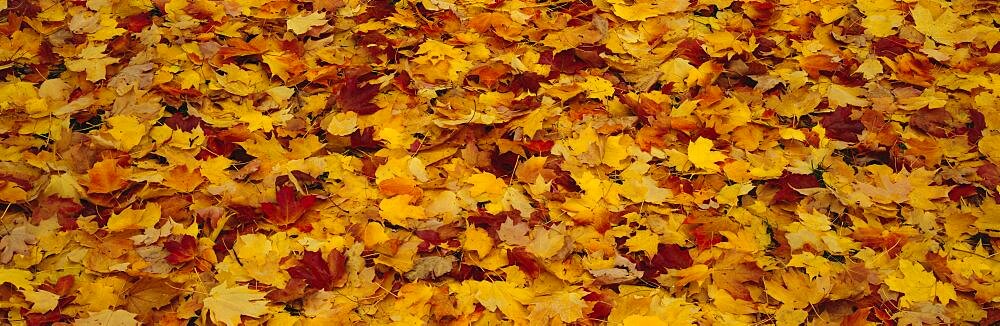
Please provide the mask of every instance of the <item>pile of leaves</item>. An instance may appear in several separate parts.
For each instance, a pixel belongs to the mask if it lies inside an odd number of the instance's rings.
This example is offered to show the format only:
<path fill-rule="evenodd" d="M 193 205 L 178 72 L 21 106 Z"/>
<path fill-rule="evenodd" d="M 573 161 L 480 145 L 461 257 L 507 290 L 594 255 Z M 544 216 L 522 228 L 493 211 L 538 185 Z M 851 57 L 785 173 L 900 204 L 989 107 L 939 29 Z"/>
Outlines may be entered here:
<path fill-rule="evenodd" d="M 0 319 L 14 325 L 247 324 L 574 324 L 653 325 L 716 324 L 993 324 L 1000 320 L 1000 203 L 1000 19 L 997 1 L 885 0 L 220 0 L 0 0 Z"/>

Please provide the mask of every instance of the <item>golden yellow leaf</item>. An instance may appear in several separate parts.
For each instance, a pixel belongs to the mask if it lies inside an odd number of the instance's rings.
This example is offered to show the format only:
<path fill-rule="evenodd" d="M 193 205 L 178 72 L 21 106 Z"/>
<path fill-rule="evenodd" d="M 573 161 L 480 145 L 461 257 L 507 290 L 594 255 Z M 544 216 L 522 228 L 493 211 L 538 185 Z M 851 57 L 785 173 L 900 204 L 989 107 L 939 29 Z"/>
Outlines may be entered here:
<path fill-rule="evenodd" d="M 287 29 L 296 34 L 303 34 L 313 27 L 320 26 L 327 23 L 324 13 L 319 12 L 315 12 L 305 15 L 293 16 L 286 21 Z"/>
<path fill-rule="evenodd" d="M 721 170 L 716 163 L 724 160 L 728 157 L 720 152 L 714 151 L 712 149 L 714 145 L 712 141 L 702 137 L 700 137 L 693 142 L 690 142 L 687 148 L 687 152 L 688 160 L 696 167 L 711 172 L 717 172 Z"/>
<path fill-rule="evenodd" d="M 474 251 L 482 258 L 486 257 L 493 247 L 493 240 L 485 230 L 474 227 L 469 227 L 464 233 L 463 248 L 467 250 Z"/>
<path fill-rule="evenodd" d="M 263 293 L 250 289 L 245 286 L 234 286 L 226 284 L 219 284 L 211 289 L 208 297 L 204 299 L 204 304 L 211 316 L 212 320 L 229 326 L 235 326 L 241 324 L 241 316 L 257 317 L 267 313 L 266 300 Z"/>
<path fill-rule="evenodd" d="M 132 116 L 124 115 L 116 115 L 106 120 L 111 128 L 108 132 L 118 143 L 118 148 L 127 152 L 140 143 L 148 128 L 136 118 Z"/>
<path fill-rule="evenodd" d="M 126 326 L 141 325 L 141 323 L 134 318 L 138 315 L 137 314 L 124 310 L 103 310 L 98 312 L 92 313 L 87 317 L 76 321 L 75 325 L 92 326 Z"/>
<path fill-rule="evenodd" d="M 909 307 L 915 303 L 925 302 L 933 300 L 937 294 L 937 281 L 933 274 L 924 270 L 923 266 L 916 262 L 905 259 L 899 259 L 899 271 L 886 279 L 886 283 L 891 290 L 905 294 L 900 299 L 900 307 Z M 953 288 L 950 293 L 945 293 L 945 302 L 955 295 Z"/>
<path fill-rule="evenodd" d="M 106 70 L 108 65 L 116 63 L 120 60 L 116 58 L 109 57 L 104 53 L 107 48 L 107 44 L 91 44 L 79 52 L 78 59 L 66 60 L 66 68 L 71 71 L 86 72 L 86 80 L 93 82 L 105 79 L 107 74 Z"/>
<path fill-rule="evenodd" d="M 109 231 L 120 231 L 130 229 L 140 229 L 152 227 L 161 220 L 161 206 L 155 203 L 148 203 L 143 209 L 139 210 L 128 208 L 117 214 L 113 214 L 108 220 L 107 227 Z"/>

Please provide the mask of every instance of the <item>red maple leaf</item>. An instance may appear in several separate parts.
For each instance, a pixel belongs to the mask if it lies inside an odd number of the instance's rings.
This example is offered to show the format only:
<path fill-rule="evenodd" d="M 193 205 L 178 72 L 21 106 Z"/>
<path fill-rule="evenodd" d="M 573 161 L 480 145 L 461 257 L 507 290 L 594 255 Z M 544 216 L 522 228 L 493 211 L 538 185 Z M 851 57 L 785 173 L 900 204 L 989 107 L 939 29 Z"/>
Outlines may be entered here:
<path fill-rule="evenodd" d="M 371 84 L 367 82 L 377 77 L 374 73 L 352 75 L 345 80 L 336 97 L 336 103 L 340 109 L 349 111 L 353 111 L 360 115 L 365 115 L 372 114 L 381 109 L 371 102 L 379 92 L 380 88 L 379 84 Z"/>
<path fill-rule="evenodd" d="M 141 13 L 126 17 L 119 21 L 118 27 L 124 28 L 129 31 L 134 33 L 138 33 L 142 31 L 145 27 L 152 25 L 152 20 L 149 13 Z"/>
<path fill-rule="evenodd" d="M 695 241 L 696 245 L 699 249 L 705 250 L 710 248 L 716 244 L 722 242 L 722 238 L 714 232 L 710 232 L 706 231 L 703 227 L 697 227 L 690 232 L 695 237 Z"/>
<path fill-rule="evenodd" d="M 797 174 L 786 172 L 779 178 L 768 183 L 779 188 L 772 199 L 772 203 L 779 203 L 796 202 L 804 197 L 804 196 L 795 189 L 815 188 L 821 186 L 815 176 L 806 174 Z"/>
<path fill-rule="evenodd" d="M 521 247 L 517 247 L 508 251 L 508 259 L 512 265 L 518 266 L 525 273 L 533 278 L 537 278 L 542 269 L 542 267 L 535 256 Z"/>
<path fill-rule="evenodd" d="M 346 258 L 339 250 L 332 250 L 325 260 L 320 251 L 306 251 L 299 263 L 300 265 L 289 268 L 288 272 L 291 277 L 304 280 L 311 287 L 327 290 L 331 290 L 336 286 L 336 282 L 342 278 L 345 274 L 346 262 Z"/>
<path fill-rule="evenodd" d="M 851 119 L 852 110 L 847 107 L 840 107 L 830 114 L 823 117 L 820 123 L 827 131 L 828 138 L 850 142 L 858 142 L 858 136 L 865 130 L 864 125 L 858 120 Z"/>
<path fill-rule="evenodd" d="M 277 192 L 276 199 L 277 203 L 262 203 L 261 208 L 268 220 L 276 225 L 284 227 L 293 224 L 316 203 L 316 195 L 307 195 L 300 198 L 296 198 L 295 189 L 290 186 L 283 186 Z"/>
<path fill-rule="evenodd" d="M 978 194 L 978 188 L 972 185 L 968 184 L 961 184 L 951 189 L 948 194 L 950 200 L 957 202 L 964 198 L 972 197 Z"/>
<path fill-rule="evenodd" d="M 656 254 L 650 259 L 651 265 L 664 271 L 667 269 L 684 269 L 692 266 L 693 260 L 688 250 L 675 244 L 667 244 L 659 243 Z"/>
<path fill-rule="evenodd" d="M 531 152 L 536 153 L 545 153 L 551 150 L 554 146 L 555 142 L 552 140 L 529 140 L 523 146 Z"/>
<path fill-rule="evenodd" d="M 700 40 L 688 38 L 682 41 L 678 44 L 676 53 L 677 53 L 679 57 L 687 59 L 695 66 L 699 66 L 705 62 L 711 60 L 711 56 L 704 50 L 703 46 L 704 42 Z"/>
<path fill-rule="evenodd" d="M 84 208 L 83 206 L 71 199 L 62 198 L 53 196 L 48 196 L 42 198 L 37 201 L 37 208 L 32 210 L 32 219 L 35 223 L 55 216 L 63 231 L 75 230 L 78 226 L 76 220 Z"/>
<path fill-rule="evenodd" d="M 163 246 L 170 254 L 165 259 L 170 263 L 176 265 L 180 265 L 193 260 L 197 253 L 197 240 L 192 236 L 188 235 L 184 235 L 180 241 L 166 241 Z"/>
<path fill-rule="evenodd" d="M 605 296 L 598 292 L 587 291 L 590 292 L 582 299 L 589 302 L 594 302 L 594 305 L 591 311 L 588 315 L 588 317 L 596 320 L 606 320 L 611 312 L 613 307 L 608 303 L 610 301 L 605 299 Z"/>
<path fill-rule="evenodd" d="M 690 267 L 694 262 L 687 249 L 683 248 L 678 245 L 674 244 L 667 245 L 662 243 L 658 245 L 656 254 L 648 258 L 644 256 L 634 257 L 637 264 L 636 268 L 644 273 L 642 279 L 652 282 L 658 282 L 654 279 L 660 275 L 666 273 L 671 269 L 682 269 Z"/>

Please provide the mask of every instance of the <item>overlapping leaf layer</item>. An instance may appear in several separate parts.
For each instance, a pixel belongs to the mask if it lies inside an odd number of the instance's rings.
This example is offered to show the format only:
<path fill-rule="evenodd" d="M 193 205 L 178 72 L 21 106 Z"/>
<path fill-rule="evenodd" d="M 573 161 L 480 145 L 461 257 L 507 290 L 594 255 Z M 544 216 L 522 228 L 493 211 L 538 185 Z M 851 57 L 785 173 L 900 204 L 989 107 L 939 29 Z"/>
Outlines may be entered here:
<path fill-rule="evenodd" d="M 165 325 L 513 324 L 644 325 L 727 324 L 997 324 L 1000 228 L 1000 16 L 993 0 L 740 0 L 0 0 L 0 314 L 4 324 Z"/>

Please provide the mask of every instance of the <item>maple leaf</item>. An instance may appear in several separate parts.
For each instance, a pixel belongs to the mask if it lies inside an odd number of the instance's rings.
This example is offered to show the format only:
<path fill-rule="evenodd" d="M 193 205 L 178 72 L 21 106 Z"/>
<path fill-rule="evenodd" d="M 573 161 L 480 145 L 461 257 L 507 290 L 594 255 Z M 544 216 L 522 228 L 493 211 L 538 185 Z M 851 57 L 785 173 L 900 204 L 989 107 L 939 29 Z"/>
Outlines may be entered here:
<path fill-rule="evenodd" d="M 112 214 L 107 223 L 107 229 L 110 231 L 119 231 L 129 229 L 139 229 L 148 228 L 153 226 L 160 221 L 162 212 L 161 206 L 155 203 L 149 203 L 141 210 L 128 208 L 117 214 Z"/>
<path fill-rule="evenodd" d="M 286 20 L 287 28 L 296 34 L 304 34 L 313 27 L 323 25 L 327 23 L 327 21 L 324 14 L 320 12 L 316 12 L 306 15 L 294 16 Z"/>
<path fill-rule="evenodd" d="M 523 248 L 518 247 L 508 251 L 507 256 L 509 261 L 525 273 L 534 278 L 538 276 L 543 267 L 537 260 L 534 255 Z"/>
<path fill-rule="evenodd" d="M 264 294 L 254 290 L 250 289 L 245 286 L 232 286 L 225 284 L 219 284 L 211 289 L 207 298 L 204 299 L 204 305 L 214 321 L 222 323 L 228 326 L 235 326 L 241 324 L 241 316 L 257 317 L 267 313 L 267 301 Z"/>
<path fill-rule="evenodd" d="M 295 188 L 291 186 L 283 186 L 277 190 L 276 203 L 261 203 L 261 209 L 266 216 L 267 220 L 276 225 L 281 227 L 285 227 L 294 224 L 300 219 L 302 215 L 309 211 L 316 202 L 318 196 L 314 195 L 308 195 L 297 198 Z"/>
<path fill-rule="evenodd" d="M 900 276 L 892 276 L 886 279 L 886 283 L 891 290 L 905 294 L 900 301 L 901 306 L 906 307 L 918 302 L 933 300 L 935 297 L 940 298 L 941 302 L 946 304 L 955 295 L 954 288 L 949 284 L 938 282 L 932 273 L 925 271 L 919 263 L 913 262 L 902 258 L 899 262 L 899 272 Z"/>
<path fill-rule="evenodd" d="M 821 71 L 835 71 L 840 65 L 837 63 L 832 61 L 832 56 L 820 54 L 818 55 L 813 55 L 801 58 L 800 60 L 800 66 L 808 73 L 810 77 L 815 78 L 819 77 Z"/>
<path fill-rule="evenodd" d="M 443 257 L 433 256 L 421 257 L 415 264 L 413 269 L 405 274 L 406 278 L 411 280 L 432 279 L 445 275 L 453 270 L 454 264 L 457 260 L 454 256 L 445 256 Z"/>
<path fill-rule="evenodd" d="M 664 244 L 658 244 L 656 253 L 650 260 L 651 264 L 661 270 L 666 269 L 684 269 L 692 266 L 693 260 L 688 250 L 685 249 L 676 244 Z"/>
<path fill-rule="evenodd" d="M 88 326 L 120 325 L 122 326 L 141 325 L 141 323 L 134 318 L 138 315 L 125 310 L 102 310 L 102 311 L 91 313 L 89 317 L 77 320 L 74 324 Z"/>
<path fill-rule="evenodd" d="M 865 106 L 869 104 L 868 101 L 859 97 L 863 93 L 860 88 L 842 86 L 837 84 L 830 84 L 827 94 L 830 106 L 836 108 L 847 105 L 858 106 Z"/>
<path fill-rule="evenodd" d="M 798 189 L 815 188 L 821 185 L 814 175 L 796 174 L 790 173 L 786 171 L 777 179 L 771 181 L 770 184 L 779 188 L 772 199 L 772 202 L 778 203 L 783 202 L 792 202 L 801 199 L 804 195 L 798 192 Z"/>
<path fill-rule="evenodd" d="M 88 191 L 92 193 L 107 193 L 115 191 L 125 187 L 128 183 L 127 179 L 131 174 L 131 168 L 123 168 L 119 166 L 118 160 L 112 159 L 108 159 L 95 163 L 88 173 L 89 178 L 88 187 Z"/>
<path fill-rule="evenodd" d="M 0 284 L 8 283 L 20 289 L 29 289 L 33 288 L 33 276 L 31 272 L 26 270 L 5 268 L 0 268 Z"/>
<path fill-rule="evenodd" d="M 28 325 L 176 323 L 199 317 L 216 324 L 364 323 L 563 324 L 683 325 L 703 323 L 990 324 L 1000 319 L 989 304 L 999 293 L 993 260 L 1000 227 L 1000 141 L 994 66 L 1000 33 L 988 17 L 996 1 L 853 1 L 613 0 L 538 7 L 504 1 L 421 0 L 404 5 L 391 0 L 279 1 L 108 1 L 0 0 L 0 201 L 12 204 L 1 214 L 0 277 L 13 319 Z"/>
<path fill-rule="evenodd" d="M 289 275 L 294 278 L 304 279 L 308 285 L 319 289 L 332 290 L 337 282 L 345 275 L 345 266 L 346 258 L 339 250 L 332 250 L 328 256 L 328 260 L 323 258 L 321 252 L 313 251 L 306 251 L 303 256 L 298 265 L 288 269 Z"/>
<path fill-rule="evenodd" d="M 355 73 L 343 81 L 339 90 L 336 96 L 336 103 L 338 107 L 348 111 L 352 111 L 359 115 L 367 115 L 372 114 L 381 109 L 371 101 L 379 94 L 380 86 L 377 84 L 372 84 L 368 82 L 376 76 L 372 73 Z"/>
<path fill-rule="evenodd" d="M 529 227 L 527 223 L 516 223 L 508 217 L 500 226 L 497 232 L 498 237 L 500 240 L 512 245 L 519 246 L 525 246 L 532 240 L 528 237 Z"/>
<path fill-rule="evenodd" d="M 58 306 L 60 297 L 59 295 L 48 291 L 41 290 L 39 291 L 26 291 L 22 293 L 28 301 L 33 302 L 30 311 L 36 313 L 45 313 L 54 309 Z"/>
<path fill-rule="evenodd" d="M 582 292 L 569 290 L 571 291 L 563 291 L 535 298 L 532 304 L 529 319 L 534 320 L 544 319 L 558 320 L 564 323 L 571 323 L 584 317 L 583 311 L 587 304 L 583 299 L 586 294 Z"/>
<path fill-rule="evenodd" d="M 95 82 L 106 78 L 107 70 L 107 66 L 118 62 L 119 58 L 109 57 L 104 53 L 107 49 L 107 44 L 92 44 L 82 49 L 76 59 L 66 60 L 66 68 L 71 71 L 75 71 L 86 72 L 86 78 L 88 81 Z"/>
<path fill-rule="evenodd" d="M 688 160 L 696 167 L 711 172 L 717 172 L 721 170 L 716 163 L 725 160 L 727 156 L 719 152 L 710 150 L 714 147 L 712 140 L 700 137 L 693 142 L 689 143 L 687 150 Z"/>
<path fill-rule="evenodd" d="M 523 288 L 519 288 L 508 282 L 464 281 L 459 286 L 455 287 L 452 291 L 457 293 L 459 300 L 468 302 L 474 300 L 490 311 L 495 311 L 499 310 L 511 318 L 517 321 L 525 321 L 527 317 L 527 312 L 523 305 L 529 303 L 535 296 L 529 289 Z"/>
<path fill-rule="evenodd" d="M 146 133 L 146 129 L 139 121 L 136 117 L 121 115 L 117 115 L 107 119 L 106 121 L 111 127 L 109 133 L 120 143 L 120 149 L 127 151 L 131 149 L 140 143 L 142 137 L 136 135 L 142 135 Z"/>
<path fill-rule="evenodd" d="M 493 241 L 487 232 L 479 228 L 472 227 L 466 230 L 465 235 L 465 239 L 463 242 L 463 247 L 464 249 L 477 252 L 477 253 L 480 258 L 484 258 L 493 248 Z"/>
<path fill-rule="evenodd" d="M 20 255 L 27 254 L 31 245 L 37 244 L 38 240 L 36 236 L 30 232 L 27 226 L 22 225 L 12 229 L 4 236 L 0 239 L 0 263 L 8 264 L 15 255 Z"/>
<path fill-rule="evenodd" d="M 152 310 L 160 308 L 170 303 L 176 297 L 180 295 L 170 289 L 175 289 L 170 282 L 153 278 L 145 277 L 131 284 L 130 288 L 122 295 L 125 297 L 125 308 L 129 311 L 144 315 Z"/>
<path fill-rule="evenodd" d="M 198 247 L 196 238 L 189 235 L 185 235 L 178 241 L 166 241 L 163 245 L 164 249 L 170 253 L 166 258 L 168 262 L 175 265 L 179 265 L 193 260 L 196 256 Z"/>
<path fill-rule="evenodd" d="M 118 27 L 122 27 L 131 32 L 135 33 L 139 33 L 145 28 L 153 24 L 152 20 L 149 13 L 139 13 L 126 17 L 119 22 Z"/>

